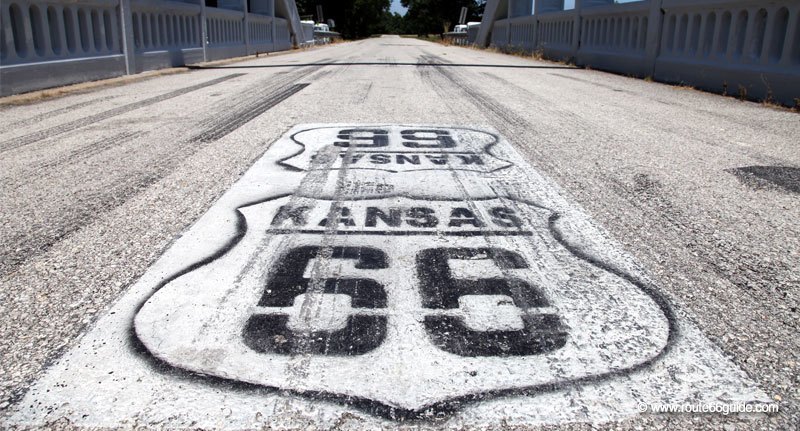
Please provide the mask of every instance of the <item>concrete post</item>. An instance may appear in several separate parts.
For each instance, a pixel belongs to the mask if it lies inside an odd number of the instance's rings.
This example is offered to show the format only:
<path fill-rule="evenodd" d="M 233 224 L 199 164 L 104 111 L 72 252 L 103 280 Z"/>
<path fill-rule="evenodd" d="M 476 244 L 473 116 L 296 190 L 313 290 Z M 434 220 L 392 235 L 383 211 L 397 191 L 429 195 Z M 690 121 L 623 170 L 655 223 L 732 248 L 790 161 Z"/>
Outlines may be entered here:
<path fill-rule="evenodd" d="M 585 0 L 575 0 L 574 12 L 575 14 L 571 48 L 573 61 L 577 64 L 578 63 L 577 59 L 578 53 L 580 49 L 581 44 L 582 28 L 583 24 L 582 15 L 583 4 Z"/>
<path fill-rule="evenodd" d="M 654 76 L 656 63 L 657 59 L 660 54 L 661 41 L 664 21 L 664 14 L 662 10 L 662 0 L 649 0 L 650 8 L 648 18 L 647 37 L 645 43 L 645 66 L 646 76 Z"/>
<path fill-rule="evenodd" d="M 201 9 L 200 13 L 201 27 L 201 44 L 203 52 L 203 61 L 206 62 L 208 61 L 208 55 L 207 51 L 208 39 L 207 16 L 206 11 L 206 0 L 200 0 Z"/>
<path fill-rule="evenodd" d="M 780 65 L 782 67 L 787 67 L 791 65 L 794 60 L 791 53 L 800 52 L 800 20 L 796 19 L 790 21 L 787 30 L 787 37 L 782 54 Z M 795 16 L 797 16 L 800 11 L 800 7 L 795 9 Z"/>
<path fill-rule="evenodd" d="M 119 0 L 120 16 L 123 53 L 125 58 L 126 74 L 133 74 L 137 73 L 136 66 L 136 57 L 132 17 L 131 0 Z"/>
<path fill-rule="evenodd" d="M 270 6 L 271 26 L 272 49 L 272 53 L 276 51 L 276 19 L 275 4 L 275 0 L 270 0 Z"/>
<path fill-rule="evenodd" d="M 249 15 L 248 4 L 247 0 L 241 0 L 242 4 L 242 8 L 244 15 L 243 24 L 244 28 L 243 31 L 243 35 L 245 47 L 245 54 L 248 55 L 250 54 L 250 42 L 249 19 Z"/>

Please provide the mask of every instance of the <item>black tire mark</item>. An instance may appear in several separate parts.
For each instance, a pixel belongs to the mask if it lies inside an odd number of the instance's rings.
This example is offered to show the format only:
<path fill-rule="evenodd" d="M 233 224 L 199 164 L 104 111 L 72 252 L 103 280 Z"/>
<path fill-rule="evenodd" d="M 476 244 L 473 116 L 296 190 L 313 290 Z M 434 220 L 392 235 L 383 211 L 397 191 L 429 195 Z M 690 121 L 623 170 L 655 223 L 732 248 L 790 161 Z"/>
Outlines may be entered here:
<path fill-rule="evenodd" d="M 170 99 L 204 88 L 244 75 L 243 73 L 237 73 L 228 75 L 198 84 L 176 90 L 157 96 L 131 103 L 83 118 L 18 137 L 7 140 L 0 143 L 0 152 L 6 151 L 17 148 L 48 138 L 90 125 L 109 118 L 116 116 L 147 106 Z"/>
<path fill-rule="evenodd" d="M 92 222 L 93 215 L 111 210 L 122 205 L 141 191 L 167 175 L 174 166 L 184 160 L 202 146 L 207 141 L 182 141 L 164 157 L 158 158 L 144 170 L 130 172 L 125 179 L 110 184 L 102 194 L 91 194 L 82 199 L 71 208 L 64 212 L 65 216 L 57 222 L 31 232 L 14 232 L 4 237 L 0 247 L 0 275 L 8 273 L 13 268 L 46 251 L 67 236 Z M 316 67 L 292 75 L 273 83 L 273 87 L 281 86 L 295 81 L 311 74 L 320 68 Z M 221 82 L 244 74 L 233 74 L 214 81 Z M 127 141 L 135 140 L 139 136 L 130 136 Z M 214 85 L 209 81 L 202 86 Z M 219 126 L 212 125 L 209 130 Z M 238 101 L 234 96 L 234 102 Z"/>
<path fill-rule="evenodd" d="M 257 101 L 253 104 L 246 104 L 242 110 L 230 112 L 216 124 L 190 139 L 191 142 L 212 142 L 222 138 L 290 97 L 311 84 L 307 83 L 293 85 L 276 93 L 268 94 L 265 99 Z"/>
<path fill-rule="evenodd" d="M 14 127 L 22 125 L 27 125 L 39 122 L 53 117 L 97 103 L 109 100 L 116 96 L 104 96 L 64 107 L 40 114 L 35 115 L 29 118 L 23 119 L 9 123 L 6 127 Z"/>
<path fill-rule="evenodd" d="M 234 95 L 205 120 L 198 125 L 204 131 L 195 135 L 188 141 L 193 142 L 210 142 L 220 138 L 244 124 L 240 124 L 226 133 L 212 139 L 218 129 L 224 129 L 232 127 L 242 115 L 246 115 L 264 103 L 263 94 L 273 95 L 302 79 L 307 77 L 311 80 L 315 80 L 320 74 L 312 74 L 319 71 L 321 67 L 311 67 L 307 68 L 298 68 L 294 73 L 282 72 L 286 76 L 281 76 L 276 79 L 274 75 L 262 82 L 255 84 L 258 88 L 264 88 L 263 92 L 253 92 L 250 88 Z"/>
<path fill-rule="evenodd" d="M 85 160 L 106 150 L 115 146 L 120 145 L 147 134 L 145 131 L 134 131 L 136 132 L 127 131 L 110 136 L 94 142 L 71 153 L 61 158 L 33 165 L 32 170 L 40 170 L 47 169 L 81 160 Z"/>
<path fill-rule="evenodd" d="M 428 69 L 418 69 L 422 75 L 424 80 L 434 87 L 438 93 L 449 99 L 451 97 L 453 90 L 461 92 L 478 108 L 492 117 L 498 122 L 505 124 L 508 128 L 515 127 L 523 128 L 527 133 L 537 133 L 535 128 L 524 118 L 515 113 L 504 106 L 491 96 L 469 86 L 464 86 L 462 83 L 466 81 L 451 71 L 444 68 L 434 68 L 436 75 L 443 77 L 450 88 L 445 88 L 435 80 L 434 75 L 429 74 Z M 436 62 L 440 63 L 444 61 L 433 55 L 425 55 L 420 56 L 421 67 L 427 64 L 421 62 Z"/>

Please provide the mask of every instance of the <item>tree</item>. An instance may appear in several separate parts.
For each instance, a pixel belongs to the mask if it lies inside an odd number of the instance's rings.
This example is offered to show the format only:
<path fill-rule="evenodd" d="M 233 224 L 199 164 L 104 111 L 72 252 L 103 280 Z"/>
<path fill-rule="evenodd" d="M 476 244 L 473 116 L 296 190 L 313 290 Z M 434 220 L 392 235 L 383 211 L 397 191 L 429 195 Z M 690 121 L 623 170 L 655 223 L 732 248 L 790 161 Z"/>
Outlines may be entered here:
<path fill-rule="evenodd" d="M 458 23 L 461 7 L 468 7 L 467 21 L 475 21 L 481 19 L 486 0 L 401 0 L 401 4 L 408 9 L 405 19 L 406 30 L 420 35 L 452 31 L 453 26 Z"/>
<path fill-rule="evenodd" d="M 316 7 L 321 4 L 325 20 L 334 19 L 336 26 L 335 30 L 340 32 L 344 38 L 355 39 L 367 37 L 384 32 L 387 24 L 387 16 L 391 15 L 389 11 L 392 0 L 296 0 L 297 7 L 300 15 L 314 15 L 318 21 Z"/>
<path fill-rule="evenodd" d="M 383 33 L 388 34 L 407 34 L 408 32 L 406 29 L 407 25 L 405 17 L 396 13 L 389 13 L 384 16 Z"/>

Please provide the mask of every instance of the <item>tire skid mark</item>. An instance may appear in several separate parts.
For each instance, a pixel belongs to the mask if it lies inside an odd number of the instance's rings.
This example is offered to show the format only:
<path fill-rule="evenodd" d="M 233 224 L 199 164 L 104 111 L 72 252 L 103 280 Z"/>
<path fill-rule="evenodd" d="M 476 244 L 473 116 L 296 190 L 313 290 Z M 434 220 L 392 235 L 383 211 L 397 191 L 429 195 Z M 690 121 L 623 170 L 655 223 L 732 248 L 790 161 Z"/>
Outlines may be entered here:
<path fill-rule="evenodd" d="M 451 99 L 453 92 L 460 92 L 475 106 L 495 123 L 502 126 L 498 128 L 513 131 L 515 135 L 524 136 L 528 134 L 539 134 L 536 127 L 527 120 L 507 108 L 490 96 L 474 88 L 460 84 L 470 81 L 459 77 L 452 71 L 442 67 L 431 68 L 421 67 L 417 69 L 423 80 L 433 87 L 436 92 L 445 100 Z M 535 165 L 544 166 L 550 169 L 556 168 L 546 155 L 534 147 L 529 146 L 527 150 L 536 153 Z M 425 54 L 420 57 L 421 64 L 445 61 L 435 56 Z"/>
<path fill-rule="evenodd" d="M 42 253 L 47 251 L 54 245 L 71 234 L 94 222 L 93 215 L 111 210 L 123 204 L 133 195 L 157 181 L 155 176 L 136 177 L 131 181 L 110 185 L 100 194 L 88 193 L 81 206 L 69 208 L 62 211 L 58 223 L 49 223 L 45 225 L 36 225 L 33 232 L 21 232 L 5 233 L 4 243 L 0 244 L 0 275 L 5 275 L 15 267 Z"/>
<path fill-rule="evenodd" d="M 7 124 L 7 128 L 31 124 L 46 120 L 53 117 L 101 102 L 102 102 L 112 99 L 117 96 L 105 96 L 81 102 L 61 108 L 35 115 L 25 119 L 21 119 Z"/>
<path fill-rule="evenodd" d="M 51 223 L 47 230 L 42 227 L 34 231 L 22 232 L 18 231 L 5 236 L 3 243 L 0 243 L 0 275 L 6 274 L 15 267 L 48 250 L 63 238 L 89 224 L 93 221 L 92 215 L 113 209 L 123 204 L 143 190 L 167 175 L 173 167 L 202 147 L 205 141 L 181 140 L 178 145 L 156 160 L 144 170 L 131 172 L 123 178 L 108 185 L 102 193 L 91 193 L 66 211 L 71 217 L 60 219 L 59 223 Z M 278 87 L 305 77 L 320 69 L 320 67 L 313 67 L 296 74 L 291 74 L 275 83 L 273 87 Z M 188 88 L 199 89 L 240 76 L 245 74 L 233 74 L 181 90 L 186 93 Z M 126 142 L 134 141 L 143 135 L 127 137 Z"/>
<path fill-rule="evenodd" d="M 304 86 L 297 88 L 296 82 L 307 77 L 309 81 L 314 81 L 320 72 L 320 67 L 305 67 L 292 74 L 285 74 L 278 77 L 272 76 L 265 82 L 264 92 L 254 92 L 250 89 L 241 92 L 233 97 L 212 115 L 209 120 L 201 123 L 204 127 L 203 131 L 190 138 L 188 142 L 199 143 L 213 142 L 225 136 L 257 117 L 307 86 L 309 84 L 298 84 Z M 260 87 L 260 83 L 255 85 Z"/>
<path fill-rule="evenodd" d="M 214 79 L 198 84 L 183 88 L 135 102 L 124 105 L 102 112 L 42 130 L 18 137 L 9 139 L 0 143 L 0 152 L 4 152 L 24 146 L 78 129 L 95 123 L 151 105 L 187 94 L 191 92 L 215 85 L 219 83 L 245 75 L 244 73 L 236 73 Z"/>
<path fill-rule="evenodd" d="M 334 244 L 339 240 L 337 233 L 339 224 L 335 222 L 328 222 L 320 241 L 320 249 L 310 272 L 310 280 L 308 286 L 307 293 L 301 306 L 300 313 L 301 318 L 307 316 L 315 311 L 315 294 L 324 293 L 326 281 L 325 274 L 329 273 Z M 336 170 L 336 184 L 333 198 L 330 204 L 326 218 L 329 221 L 334 221 L 341 209 L 346 190 L 346 179 L 349 172 L 350 161 L 355 145 L 348 145 L 347 150 L 340 169 Z M 312 356 L 308 350 L 308 338 L 305 336 L 300 338 L 300 350 L 307 353 L 297 356 L 289 365 L 290 373 L 301 379 L 306 377 L 311 364 Z M 339 151 L 331 146 L 324 148 L 323 160 L 329 159 L 329 168 Z M 331 171 L 327 170 L 319 170 L 319 176 L 322 180 L 323 187 Z M 302 194 L 307 195 L 307 190 L 303 190 Z M 326 345 L 330 342 L 329 336 Z"/>
<path fill-rule="evenodd" d="M 306 83 L 292 85 L 289 87 L 267 95 L 264 99 L 258 100 L 254 103 L 245 105 L 243 109 L 229 113 L 218 123 L 190 139 L 191 142 L 212 142 L 222 138 L 244 125 L 298 92 L 302 90 L 310 84 Z"/>
<path fill-rule="evenodd" d="M 87 159 L 115 146 L 123 144 L 138 138 L 149 133 L 145 131 L 126 131 L 107 137 L 103 138 L 64 156 L 55 160 L 34 164 L 31 168 L 34 170 L 41 170 L 50 168 L 65 164 Z"/>

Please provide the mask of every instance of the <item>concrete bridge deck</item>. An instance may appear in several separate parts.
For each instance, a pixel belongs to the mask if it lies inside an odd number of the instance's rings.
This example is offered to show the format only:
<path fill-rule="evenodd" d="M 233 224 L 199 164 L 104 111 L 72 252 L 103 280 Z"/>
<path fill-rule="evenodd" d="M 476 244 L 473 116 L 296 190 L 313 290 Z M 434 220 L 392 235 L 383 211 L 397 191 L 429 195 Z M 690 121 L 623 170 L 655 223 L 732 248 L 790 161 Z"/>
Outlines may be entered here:
<path fill-rule="evenodd" d="M 724 400 L 779 404 L 779 412 L 766 415 L 666 414 L 617 413 L 601 402 L 609 387 L 627 391 L 631 403 L 651 370 L 639 370 L 619 382 L 583 382 L 559 389 L 564 399 L 574 399 L 585 408 L 583 416 L 530 410 L 548 390 L 514 393 L 435 411 L 445 418 L 408 417 L 412 424 L 427 426 L 560 425 L 568 428 L 620 419 L 617 430 L 653 426 L 696 429 L 726 426 L 791 428 L 800 425 L 800 341 L 797 336 L 800 319 L 800 204 L 800 118 L 796 112 L 677 87 L 482 50 L 446 46 L 399 37 L 380 37 L 212 67 L 0 109 L 4 124 L 0 131 L 0 315 L 0 408 L 7 424 L 130 426 L 138 421 L 180 426 L 227 427 L 269 425 L 359 428 L 396 425 L 390 412 L 335 398 L 305 396 L 304 388 L 279 388 L 286 393 L 183 380 L 151 363 L 140 366 L 160 381 L 155 388 L 197 384 L 200 401 L 209 392 L 262 399 L 264 410 L 246 417 L 233 404 L 203 415 L 185 405 L 188 394 L 162 399 L 131 390 L 129 411 L 95 391 L 105 417 L 82 419 L 79 389 L 59 396 L 55 382 L 73 378 L 65 357 L 79 358 L 87 342 L 105 333 L 116 349 L 97 348 L 99 364 L 130 356 L 124 330 L 113 326 L 108 313 L 128 295 L 136 295 L 137 282 L 166 251 L 259 159 L 291 155 L 272 144 L 292 127 L 305 124 L 381 125 L 454 130 L 472 128 L 500 135 L 503 154 L 517 166 L 514 176 L 486 173 L 487 181 L 508 181 L 519 194 L 559 195 L 569 203 L 561 213 L 579 212 L 613 242 L 603 245 L 630 257 L 632 271 L 647 279 L 668 302 L 682 328 L 675 348 L 656 360 L 688 367 L 672 377 L 678 390 L 661 392 L 663 403 L 707 403 Z M 706 397 L 669 397 L 704 379 L 720 383 Z M 391 409 L 417 410 L 410 397 L 380 402 Z M 393 186 L 413 189 L 423 170 Z M 149 276 L 152 281 L 166 278 L 169 262 Z M 371 401 L 369 393 L 352 396 Z M 368 142 L 353 135 L 349 142 Z M 596 397 L 575 395 L 593 391 Z"/>

